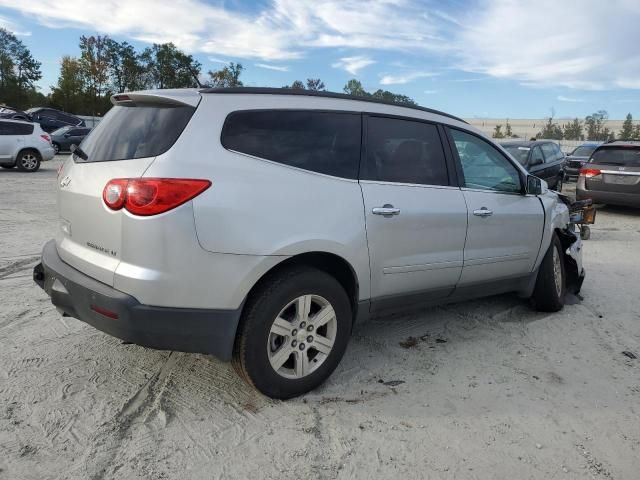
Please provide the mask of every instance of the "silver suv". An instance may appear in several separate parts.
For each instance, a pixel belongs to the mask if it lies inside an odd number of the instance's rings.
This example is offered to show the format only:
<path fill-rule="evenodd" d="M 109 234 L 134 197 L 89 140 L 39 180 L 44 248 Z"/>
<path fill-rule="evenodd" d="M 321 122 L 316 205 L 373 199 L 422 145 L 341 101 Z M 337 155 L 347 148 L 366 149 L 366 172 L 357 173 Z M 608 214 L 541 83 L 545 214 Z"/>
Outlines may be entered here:
<path fill-rule="evenodd" d="M 429 109 L 388 104 L 342 95 L 294 90 L 246 88 L 242 89 L 165 90 L 114 95 L 112 109 L 65 163 L 58 176 L 60 226 L 55 239 L 46 244 L 33 277 L 60 310 L 120 339 L 149 347 L 212 354 L 224 360 L 232 360 L 245 380 L 270 397 L 287 398 L 302 394 L 321 384 L 334 371 L 345 351 L 355 321 L 409 307 L 516 291 L 544 312 L 561 310 L 567 288 L 577 292 L 582 282 L 581 241 L 573 230 L 565 200 L 523 169 L 503 149 L 461 119 Z"/>
<path fill-rule="evenodd" d="M 55 153 L 50 136 L 42 130 L 39 124 L 25 121 L 11 120 L 0 119 L 0 167 L 7 169 L 15 167 L 22 171 L 33 172 L 38 170 L 42 161 L 53 159 Z"/>

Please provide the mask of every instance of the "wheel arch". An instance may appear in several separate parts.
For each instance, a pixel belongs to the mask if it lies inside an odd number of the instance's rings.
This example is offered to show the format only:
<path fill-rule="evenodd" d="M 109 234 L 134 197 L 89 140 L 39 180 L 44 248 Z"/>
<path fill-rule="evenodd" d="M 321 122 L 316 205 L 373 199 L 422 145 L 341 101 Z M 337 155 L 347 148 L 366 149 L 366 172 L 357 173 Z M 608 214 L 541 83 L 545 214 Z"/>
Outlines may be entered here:
<path fill-rule="evenodd" d="M 250 289 L 247 294 L 243 303 L 243 309 L 246 301 L 256 290 L 273 276 L 284 270 L 298 266 L 307 266 L 316 268 L 327 273 L 336 279 L 346 291 L 350 301 L 354 319 L 357 314 L 360 285 L 357 274 L 353 266 L 343 257 L 334 253 L 323 251 L 310 251 L 291 256 L 284 259 L 263 273 Z"/>

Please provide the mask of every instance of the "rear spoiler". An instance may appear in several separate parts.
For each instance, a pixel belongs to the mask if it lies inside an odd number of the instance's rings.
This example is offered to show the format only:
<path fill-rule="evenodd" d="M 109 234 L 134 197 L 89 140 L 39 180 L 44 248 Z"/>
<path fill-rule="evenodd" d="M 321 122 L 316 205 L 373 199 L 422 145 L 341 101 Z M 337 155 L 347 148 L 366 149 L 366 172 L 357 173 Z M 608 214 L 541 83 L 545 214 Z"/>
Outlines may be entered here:
<path fill-rule="evenodd" d="M 196 89 L 180 89 L 178 90 L 153 90 L 149 91 L 120 93 L 111 96 L 111 102 L 113 105 L 126 106 L 147 105 L 168 106 L 189 106 L 196 107 L 202 98 Z"/>

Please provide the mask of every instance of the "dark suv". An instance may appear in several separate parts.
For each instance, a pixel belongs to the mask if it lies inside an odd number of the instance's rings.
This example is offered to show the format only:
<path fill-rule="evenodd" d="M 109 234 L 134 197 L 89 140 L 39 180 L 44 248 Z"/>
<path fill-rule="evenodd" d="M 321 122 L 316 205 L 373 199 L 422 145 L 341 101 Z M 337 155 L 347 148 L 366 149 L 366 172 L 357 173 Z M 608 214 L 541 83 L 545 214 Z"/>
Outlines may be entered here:
<path fill-rule="evenodd" d="M 26 110 L 26 113 L 30 115 L 32 121 L 39 123 L 44 131 L 50 133 L 64 126 L 73 126 L 84 127 L 86 126 L 85 121 L 73 115 L 52 108 L 42 107 L 37 107 Z"/>
<path fill-rule="evenodd" d="M 570 153 L 566 156 L 565 177 L 568 180 L 577 180 L 580 170 L 587 161 L 597 147 L 603 143 L 601 142 L 596 142 L 594 143 L 585 143 L 577 147 Z"/>
<path fill-rule="evenodd" d="M 564 175 L 565 157 L 557 143 L 550 141 L 539 140 L 541 141 L 516 141 L 502 142 L 501 146 L 532 174 L 546 181 L 550 188 L 557 191 L 561 191 Z"/>
<path fill-rule="evenodd" d="M 589 160 L 580 171 L 576 191 L 577 200 L 592 199 L 594 203 L 599 203 L 640 207 L 640 141 L 614 141 L 600 146 L 594 151 Z"/>

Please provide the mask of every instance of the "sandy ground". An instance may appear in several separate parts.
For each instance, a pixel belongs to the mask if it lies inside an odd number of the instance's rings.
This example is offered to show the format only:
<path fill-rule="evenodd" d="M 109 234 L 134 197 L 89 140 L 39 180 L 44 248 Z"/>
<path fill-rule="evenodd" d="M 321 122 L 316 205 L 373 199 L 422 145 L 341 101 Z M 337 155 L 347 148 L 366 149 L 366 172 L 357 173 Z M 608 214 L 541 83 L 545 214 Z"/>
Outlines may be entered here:
<path fill-rule="evenodd" d="M 0 479 L 341 478 L 452 478 L 463 479 L 591 478 L 640 479 L 640 359 L 632 360 L 621 353 L 628 350 L 640 356 L 640 250 L 640 211 L 606 208 L 600 212 L 590 241 L 585 243 L 585 263 L 588 274 L 583 290 L 584 297 L 555 315 L 538 314 L 512 295 L 425 310 L 415 314 L 358 325 L 345 358 L 329 381 L 315 392 L 289 402 L 270 401 L 243 384 L 229 365 L 207 356 L 150 350 L 125 344 L 73 319 L 60 317 L 41 290 L 31 282 L 31 269 L 44 242 L 53 235 L 56 221 L 54 190 L 57 159 L 35 174 L 0 170 Z"/>

